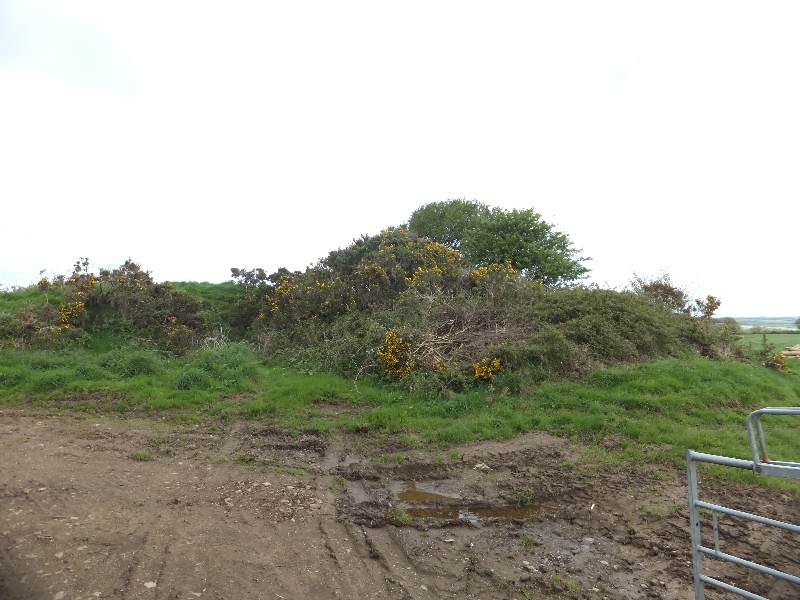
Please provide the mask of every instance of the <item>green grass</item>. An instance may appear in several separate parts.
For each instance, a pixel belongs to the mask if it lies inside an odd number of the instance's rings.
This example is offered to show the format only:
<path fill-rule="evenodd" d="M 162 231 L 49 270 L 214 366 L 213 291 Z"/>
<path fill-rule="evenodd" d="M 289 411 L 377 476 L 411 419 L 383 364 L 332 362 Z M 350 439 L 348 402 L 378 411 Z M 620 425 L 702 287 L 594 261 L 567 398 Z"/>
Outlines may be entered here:
<path fill-rule="evenodd" d="M 36 303 L 42 303 L 47 300 L 52 304 L 57 305 L 63 301 L 63 290 L 60 288 L 53 288 L 46 297 L 35 285 L 24 289 L 17 289 L 10 291 L 0 291 L 0 312 L 3 312 L 15 314 L 27 304 Z"/>
<path fill-rule="evenodd" d="M 800 377 L 791 373 L 778 373 L 757 365 L 701 359 L 666 359 L 630 367 L 598 370 L 582 382 L 544 383 L 524 397 L 506 396 L 486 386 L 440 400 L 416 396 L 394 386 L 368 381 L 353 382 L 332 374 L 315 373 L 264 363 L 250 346 L 236 343 L 217 350 L 200 350 L 178 357 L 132 346 L 101 353 L 82 348 L 61 351 L 0 349 L 0 403 L 23 403 L 53 410 L 167 416 L 183 423 L 241 418 L 262 420 L 290 431 L 370 431 L 393 435 L 408 446 L 439 446 L 490 438 L 503 439 L 534 429 L 570 437 L 610 464 L 621 461 L 683 463 L 686 448 L 719 455 L 749 458 L 745 419 L 750 411 L 766 406 L 800 406 Z M 800 461 L 800 421 L 775 417 L 763 419 L 772 458 Z M 621 442 L 611 453 L 599 444 L 607 435 L 616 435 Z M 386 459 L 400 462 L 404 455 L 397 452 Z M 755 478 L 744 472 L 734 476 L 749 481 Z M 453 449 L 448 458 L 456 461 L 460 455 Z"/>
<path fill-rule="evenodd" d="M 776 352 L 781 352 L 787 347 L 800 344 L 800 335 L 783 333 L 779 334 L 771 333 L 766 334 L 768 343 L 774 344 Z M 763 351 L 763 334 L 746 334 L 742 336 L 741 344 L 748 348 L 751 357 L 760 357 Z M 800 376 L 800 359 L 796 358 L 787 359 L 787 363 L 791 372 L 796 373 Z"/>
<path fill-rule="evenodd" d="M 785 333 L 766 333 L 768 343 L 773 343 L 778 351 L 782 351 L 785 347 L 800 344 L 800 329 L 797 334 Z M 762 348 L 763 338 L 763 334 L 746 334 L 742 336 L 742 344 L 753 349 L 758 351 Z"/>
<path fill-rule="evenodd" d="M 222 324 L 224 329 L 230 329 L 233 323 L 237 323 L 241 318 L 237 315 L 238 307 L 237 303 L 241 298 L 241 292 L 233 282 L 216 283 L 200 282 L 170 282 L 173 288 L 189 293 L 201 302 L 203 308 L 201 312 L 202 318 L 216 329 Z"/>
<path fill-rule="evenodd" d="M 395 516 L 397 520 L 403 523 L 409 523 L 413 522 L 413 518 L 408 513 L 406 508 L 401 506 L 395 507 Z"/>
<path fill-rule="evenodd" d="M 148 452 L 144 451 L 138 451 L 129 455 L 129 458 L 132 460 L 141 462 L 153 460 L 153 456 Z"/>
<path fill-rule="evenodd" d="M 234 282 L 215 283 L 201 282 L 170 282 L 170 285 L 176 289 L 186 291 L 198 299 L 205 304 L 218 307 L 226 304 L 233 303 L 239 296 L 239 292 Z"/>
<path fill-rule="evenodd" d="M 247 344 L 230 344 L 219 350 L 201 350 L 179 357 L 133 347 L 120 348 L 101 354 L 82 348 L 65 351 L 0 349 L 0 402 L 32 402 L 57 409 L 90 410 L 142 411 L 173 411 L 185 421 L 204 416 L 224 419 L 238 416 L 250 418 L 279 417 L 286 427 L 300 429 L 313 426 L 299 410 L 313 407 L 316 401 L 327 400 L 343 403 L 357 399 L 365 405 L 383 402 L 391 393 L 377 386 L 360 384 L 358 394 L 351 383 L 337 376 L 322 374 L 310 376 L 288 368 L 264 364 Z M 318 419 L 317 429 L 329 428 L 336 424 Z"/>

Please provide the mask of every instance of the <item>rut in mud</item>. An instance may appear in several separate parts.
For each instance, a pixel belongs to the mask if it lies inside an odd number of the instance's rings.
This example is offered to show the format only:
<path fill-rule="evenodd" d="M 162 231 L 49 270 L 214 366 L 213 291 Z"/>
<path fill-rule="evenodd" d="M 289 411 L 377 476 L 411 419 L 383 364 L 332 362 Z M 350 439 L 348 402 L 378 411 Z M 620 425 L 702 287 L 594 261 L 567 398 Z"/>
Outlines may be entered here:
<path fill-rule="evenodd" d="M 533 432 L 504 442 L 488 441 L 440 451 L 398 449 L 389 437 L 292 435 L 252 423 L 235 423 L 225 429 L 80 416 L 56 416 L 4 410 L 0 416 L 0 597 L 5 599 L 184 598 L 238 599 L 249 598 L 557 598 L 689 600 L 693 598 L 684 470 L 675 467 L 603 467 L 569 441 Z M 795 536 L 726 517 L 720 526 L 723 549 L 800 575 L 800 540 Z M 788 522 L 800 523 L 798 497 L 783 491 L 703 480 L 705 498 Z M 774 599 L 800 598 L 798 588 L 731 566 L 707 561 L 708 573 Z M 709 590 L 709 599 L 732 597 Z"/>

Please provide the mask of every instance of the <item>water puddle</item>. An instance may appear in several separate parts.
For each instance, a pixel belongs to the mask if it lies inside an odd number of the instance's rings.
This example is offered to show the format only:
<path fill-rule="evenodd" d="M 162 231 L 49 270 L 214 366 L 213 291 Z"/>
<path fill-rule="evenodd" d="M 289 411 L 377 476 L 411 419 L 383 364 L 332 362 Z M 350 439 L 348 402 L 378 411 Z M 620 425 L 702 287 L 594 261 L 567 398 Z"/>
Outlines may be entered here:
<path fill-rule="evenodd" d="M 475 522 L 480 519 L 495 518 L 515 518 L 524 519 L 543 511 L 544 507 L 540 505 L 523 506 L 509 505 L 494 506 L 446 507 L 407 507 L 406 512 L 414 518 L 432 518 L 452 520 L 459 519 L 466 519 Z"/>
<path fill-rule="evenodd" d="M 450 520 L 465 519 L 474 522 L 480 519 L 497 518 L 513 518 L 524 519 L 541 512 L 546 508 L 540 505 L 521 506 L 515 505 L 506 505 L 492 506 L 488 505 L 464 506 L 454 505 L 454 500 L 459 500 L 460 496 L 456 494 L 447 494 L 439 491 L 435 492 L 424 489 L 419 489 L 417 482 L 404 482 L 402 491 L 397 491 L 397 496 L 400 503 L 411 517 L 424 519 L 431 518 Z M 436 502 L 435 506 L 429 505 Z"/>
<path fill-rule="evenodd" d="M 369 502 L 369 494 L 365 489 L 362 481 L 348 481 L 346 485 L 347 487 L 347 491 L 353 498 L 356 503 Z"/>
<path fill-rule="evenodd" d="M 448 494 L 433 492 L 423 489 L 418 489 L 416 482 L 405 482 L 403 490 L 397 493 L 399 502 L 408 503 L 436 502 L 443 501 L 450 501 L 461 497 L 456 494 Z"/>

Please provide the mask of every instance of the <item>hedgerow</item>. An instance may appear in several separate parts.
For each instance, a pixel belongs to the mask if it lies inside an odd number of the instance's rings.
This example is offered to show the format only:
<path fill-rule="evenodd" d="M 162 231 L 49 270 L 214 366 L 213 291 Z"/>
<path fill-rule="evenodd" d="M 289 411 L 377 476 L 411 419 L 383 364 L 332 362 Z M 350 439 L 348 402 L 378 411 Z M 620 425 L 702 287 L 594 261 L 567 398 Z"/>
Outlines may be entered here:
<path fill-rule="evenodd" d="M 720 301 L 712 296 L 691 302 L 667 280 L 637 281 L 632 290 L 619 291 L 579 285 L 546 285 L 507 263 L 476 266 L 465 261 L 458 251 L 401 228 L 390 228 L 375 236 L 362 236 L 301 272 L 281 269 L 271 275 L 262 269 L 231 269 L 235 284 L 218 293 L 195 284 L 158 283 L 131 259 L 115 269 L 92 270 L 88 259 L 77 260 L 70 275 L 40 280 L 34 288 L 18 292 L 26 301 L 7 311 L 0 303 L 0 339 L 5 346 L 53 348 L 79 344 L 99 347 L 104 339 L 126 348 L 107 353 L 101 367 L 121 378 L 160 373 L 163 366 L 158 354 L 142 353 L 135 348 L 181 353 L 194 349 L 211 348 L 215 351 L 193 360 L 175 379 L 175 389 L 206 389 L 219 379 L 245 382 L 247 366 L 231 370 L 233 354 L 220 366 L 216 364 L 231 341 L 248 340 L 265 358 L 310 371 L 330 371 L 353 379 L 374 378 L 437 398 L 487 384 L 518 395 L 546 380 L 581 379 L 599 368 L 696 353 L 708 358 L 743 357 L 736 330 L 726 323 L 715 323 L 711 318 Z"/>
<path fill-rule="evenodd" d="M 676 296 L 663 286 L 647 286 L 637 291 L 617 291 L 588 286 L 549 286 L 517 272 L 509 263 L 476 267 L 465 262 L 457 251 L 400 228 L 391 228 L 376 236 L 363 236 L 345 249 L 336 250 L 304 272 L 281 271 L 269 276 L 262 270 L 233 269 L 233 275 L 241 289 L 243 301 L 257 306 L 250 333 L 267 356 L 305 368 L 327 370 L 353 378 L 369 376 L 395 382 L 410 389 L 439 395 L 490 383 L 515 392 L 545 380 L 583 377 L 597 368 L 695 352 L 711 358 L 735 354 L 736 336 L 709 320 L 720 303 L 715 297 L 678 306 Z"/>

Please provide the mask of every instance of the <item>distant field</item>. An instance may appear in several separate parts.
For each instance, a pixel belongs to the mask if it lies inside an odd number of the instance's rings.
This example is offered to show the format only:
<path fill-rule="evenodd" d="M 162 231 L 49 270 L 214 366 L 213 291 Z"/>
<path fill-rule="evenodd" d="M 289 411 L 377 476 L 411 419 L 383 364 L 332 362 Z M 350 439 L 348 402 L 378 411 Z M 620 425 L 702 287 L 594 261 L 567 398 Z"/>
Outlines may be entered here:
<path fill-rule="evenodd" d="M 781 334 L 767 333 L 767 339 L 768 343 L 773 343 L 778 351 L 782 351 L 785 347 L 800 344 L 800 337 L 796 334 Z M 754 348 L 761 348 L 763 341 L 763 334 L 744 334 L 742 340 L 745 345 L 749 345 Z"/>
<path fill-rule="evenodd" d="M 788 316 L 784 317 L 735 317 L 736 321 L 743 327 L 785 328 L 790 329 L 796 329 L 795 320 L 799 317 L 795 316 Z"/>
<path fill-rule="evenodd" d="M 767 342 L 775 345 L 776 351 L 783 351 L 786 347 L 800 344 L 800 335 L 794 334 L 777 334 L 767 333 Z M 763 342 L 763 334 L 744 334 L 742 341 L 743 345 L 749 347 L 751 356 L 761 353 Z M 800 375 L 800 359 L 796 358 L 786 359 L 791 371 Z"/>

